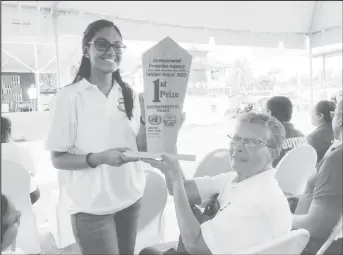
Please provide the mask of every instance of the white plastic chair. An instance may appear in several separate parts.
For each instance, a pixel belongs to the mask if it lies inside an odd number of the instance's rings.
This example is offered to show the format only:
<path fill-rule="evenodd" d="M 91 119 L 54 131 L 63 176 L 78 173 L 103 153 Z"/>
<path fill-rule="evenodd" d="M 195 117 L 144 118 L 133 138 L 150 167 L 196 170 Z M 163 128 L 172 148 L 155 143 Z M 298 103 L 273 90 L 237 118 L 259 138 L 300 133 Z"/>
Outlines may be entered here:
<path fill-rule="evenodd" d="M 238 254 L 268 254 L 268 255 L 272 254 L 276 255 L 278 254 L 287 255 L 285 254 L 296 255 L 301 254 L 304 249 L 309 241 L 310 235 L 308 231 L 304 229 L 300 229 L 291 231 L 285 235 L 274 239 L 267 243 L 259 245 L 251 249 L 249 249 L 243 252 L 235 253 Z"/>
<path fill-rule="evenodd" d="M 306 183 L 310 176 L 316 173 L 317 154 L 314 148 L 309 145 L 305 144 L 297 147 L 288 152 L 281 160 L 277 166 L 276 169 L 275 177 L 277 180 L 281 189 L 286 193 L 292 195 L 301 195 L 305 187 Z"/>
<path fill-rule="evenodd" d="M 235 253 L 236 254 L 240 254 L 244 255 L 249 254 L 268 254 L 268 255 L 272 254 L 276 255 L 277 254 L 283 255 L 290 254 L 295 255 L 300 254 L 304 249 L 309 241 L 310 235 L 308 231 L 304 229 L 297 230 L 291 231 L 285 235 L 281 237 L 276 238 L 266 244 L 262 244 L 247 250 L 243 252 Z M 170 242 L 152 246 L 156 249 L 160 251 L 165 251 L 169 249 L 177 246 L 177 242 Z"/>
<path fill-rule="evenodd" d="M 209 176 L 215 176 L 222 173 L 227 172 L 232 170 L 231 167 L 230 158 L 229 153 L 227 149 L 218 149 L 209 153 L 201 162 L 198 166 L 195 172 L 194 177 L 194 178 L 198 177 Z"/>
<path fill-rule="evenodd" d="M 72 244 L 76 243 L 73 233 L 70 216 L 68 212 L 68 203 L 67 198 L 65 194 L 65 188 L 64 186 L 66 181 L 64 175 L 69 174 L 58 169 L 58 178 L 59 190 L 53 193 L 52 196 L 48 218 L 48 229 L 49 233 L 51 233 L 54 238 L 56 245 L 57 249 L 62 249 Z"/>
<path fill-rule="evenodd" d="M 13 203 L 17 210 L 21 211 L 21 220 L 16 241 L 16 247 L 20 249 L 29 254 L 37 254 L 41 252 L 40 239 L 35 214 L 34 214 L 30 198 L 30 176 L 27 170 L 20 163 L 6 159 L 2 159 L 1 168 L 2 176 L 1 180 L 2 188 L 2 193 L 7 196 L 12 203 Z"/>
<path fill-rule="evenodd" d="M 137 238 L 136 239 L 135 254 L 137 254 L 144 248 L 159 243 L 163 240 L 163 212 L 166 205 L 168 194 L 166 183 L 163 177 L 158 173 L 153 170 L 145 170 L 146 176 L 146 186 L 142 200 L 138 226 Z"/>

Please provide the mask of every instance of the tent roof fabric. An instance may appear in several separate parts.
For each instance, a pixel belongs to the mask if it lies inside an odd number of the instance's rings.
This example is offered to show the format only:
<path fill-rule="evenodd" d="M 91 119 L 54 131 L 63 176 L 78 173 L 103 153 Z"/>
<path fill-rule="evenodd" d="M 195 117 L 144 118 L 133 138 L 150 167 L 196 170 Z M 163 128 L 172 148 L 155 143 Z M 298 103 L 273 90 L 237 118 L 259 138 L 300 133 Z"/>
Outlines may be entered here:
<path fill-rule="evenodd" d="M 180 42 L 208 43 L 211 36 L 218 45 L 231 45 L 275 47 L 282 41 L 285 48 L 303 49 L 307 48 L 306 35 L 312 34 L 312 47 L 318 47 L 342 42 L 342 1 L 280 1 L 276 2 L 258 1 L 243 2 L 239 1 L 204 1 L 200 2 L 182 1 L 107 1 L 90 1 L 82 3 L 75 1 L 58 1 L 57 6 L 59 11 L 58 24 L 59 34 L 81 35 L 88 23 L 102 17 L 113 20 L 120 28 L 126 40 L 140 40 L 159 41 L 167 35 Z M 1 6 L 12 7 L 13 11 L 3 12 L 3 20 L 13 23 L 13 19 L 18 19 L 18 8 L 21 13 L 22 20 L 31 19 L 32 25 L 40 18 L 32 19 L 47 8 L 51 8 L 53 1 L 48 1 L 19 1 L 21 8 L 16 7 L 16 1 L 2 1 Z M 52 22 L 45 17 L 45 33 L 52 37 Z M 40 11 L 36 10 L 38 2 Z M 8 27 L 8 34 L 12 31 Z"/>

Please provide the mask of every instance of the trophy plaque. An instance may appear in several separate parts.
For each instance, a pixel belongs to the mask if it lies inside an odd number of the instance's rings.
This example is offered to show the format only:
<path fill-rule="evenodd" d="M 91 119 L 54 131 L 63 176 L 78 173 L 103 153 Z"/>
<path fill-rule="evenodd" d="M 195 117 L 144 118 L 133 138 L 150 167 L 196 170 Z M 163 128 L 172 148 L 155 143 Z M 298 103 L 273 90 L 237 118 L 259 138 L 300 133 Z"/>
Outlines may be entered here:
<path fill-rule="evenodd" d="M 186 93 L 192 58 L 190 54 L 169 37 L 166 37 L 143 54 L 142 63 L 143 71 L 145 115 L 147 143 L 147 153 L 135 152 L 129 152 L 130 156 L 135 156 L 143 158 L 158 158 L 161 153 L 166 153 L 171 156 L 180 160 L 195 161 L 195 155 L 189 155 L 175 154 L 175 150 L 177 141 L 178 134 L 181 124 L 183 106 Z"/>

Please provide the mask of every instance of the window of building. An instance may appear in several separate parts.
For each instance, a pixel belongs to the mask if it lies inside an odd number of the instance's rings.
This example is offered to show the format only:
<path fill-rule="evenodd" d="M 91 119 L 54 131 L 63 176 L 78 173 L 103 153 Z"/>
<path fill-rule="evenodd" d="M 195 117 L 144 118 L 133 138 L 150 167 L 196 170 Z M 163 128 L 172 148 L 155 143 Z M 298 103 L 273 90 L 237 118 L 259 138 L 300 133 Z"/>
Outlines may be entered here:
<path fill-rule="evenodd" d="M 22 94 L 21 93 L 17 93 L 13 96 L 15 96 L 15 101 L 20 102 L 22 101 Z"/>
<path fill-rule="evenodd" d="M 20 76 L 12 76 L 12 82 L 13 86 L 20 86 Z"/>

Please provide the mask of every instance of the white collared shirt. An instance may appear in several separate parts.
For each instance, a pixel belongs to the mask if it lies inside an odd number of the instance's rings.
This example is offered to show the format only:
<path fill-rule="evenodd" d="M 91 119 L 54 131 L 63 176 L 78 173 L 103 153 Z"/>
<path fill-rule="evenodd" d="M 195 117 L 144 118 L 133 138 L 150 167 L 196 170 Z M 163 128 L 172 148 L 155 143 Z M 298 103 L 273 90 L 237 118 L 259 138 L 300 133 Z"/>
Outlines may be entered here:
<path fill-rule="evenodd" d="M 64 88 L 54 98 L 51 112 L 50 123 L 45 143 L 46 149 L 50 151 L 67 152 L 78 155 L 85 155 L 89 153 L 97 153 L 111 148 L 126 147 L 138 151 L 136 139 L 140 125 L 140 108 L 138 95 L 134 92 L 134 107 L 132 120 L 129 120 L 124 109 L 122 92 L 120 86 L 115 82 L 107 98 L 96 86 L 90 83 L 85 79 Z M 145 177 L 140 162 L 131 162 L 118 167 L 106 165 L 100 165 L 95 168 L 89 168 L 81 170 L 61 170 L 66 180 L 65 186 L 67 195 L 70 201 L 69 210 L 71 214 L 81 212 L 99 215 L 111 214 L 121 210 L 135 203 L 143 194 L 145 186 Z"/>
<path fill-rule="evenodd" d="M 288 202 L 274 177 L 275 173 L 274 168 L 263 172 L 241 182 L 235 183 L 236 172 L 231 172 L 212 177 L 195 178 L 195 179 L 202 201 L 208 201 L 209 197 L 216 193 L 220 193 L 218 199 L 221 209 L 213 219 L 206 222 L 201 225 L 201 229 L 203 237 L 208 247 L 213 254 L 232 254 L 244 251 L 283 235 L 290 231 L 292 226 L 292 218 Z"/>

